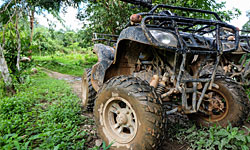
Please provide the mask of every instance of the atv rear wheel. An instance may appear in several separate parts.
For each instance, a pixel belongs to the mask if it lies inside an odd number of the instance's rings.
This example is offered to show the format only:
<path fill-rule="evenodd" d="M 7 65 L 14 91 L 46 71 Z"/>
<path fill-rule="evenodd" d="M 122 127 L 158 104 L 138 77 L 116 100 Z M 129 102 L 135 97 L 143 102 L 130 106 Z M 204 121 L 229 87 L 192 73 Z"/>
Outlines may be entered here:
<path fill-rule="evenodd" d="M 93 87 L 91 83 L 91 75 L 92 69 L 88 68 L 87 70 L 86 68 L 83 76 L 82 79 L 81 93 L 82 99 L 82 103 L 84 107 L 85 108 L 89 111 L 91 112 L 93 111 L 94 103 L 96 96 L 96 92 Z"/>
<path fill-rule="evenodd" d="M 149 86 L 149 84 L 139 78 L 123 76 L 119 76 L 112 79 L 107 82 L 102 88 L 98 94 L 95 104 L 94 109 L 94 115 L 98 133 L 101 138 L 105 141 L 107 145 L 112 144 L 111 149 L 126 149 L 150 150 L 157 149 L 161 146 L 162 142 L 161 142 L 164 136 L 165 118 L 163 118 L 164 113 L 160 103 L 162 102 L 157 96 L 153 88 Z"/>
<path fill-rule="evenodd" d="M 230 79 L 217 79 L 214 83 L 218 85 L 218 89 L 216 88 L 211 88 L 213 89 L 207 91 L 206 96 L 205 96 L 201 105 L 198 113 L 188 115 L 190 119 L 196 121 L 197 125 L 210 126 L 216 124 L 224 127 L 231 123 L 232 126 L 237 126 L 241 125 L 246 118 L 249 112 L 249 101 L 245 93 L 243 88 L 241 86 Z"/>

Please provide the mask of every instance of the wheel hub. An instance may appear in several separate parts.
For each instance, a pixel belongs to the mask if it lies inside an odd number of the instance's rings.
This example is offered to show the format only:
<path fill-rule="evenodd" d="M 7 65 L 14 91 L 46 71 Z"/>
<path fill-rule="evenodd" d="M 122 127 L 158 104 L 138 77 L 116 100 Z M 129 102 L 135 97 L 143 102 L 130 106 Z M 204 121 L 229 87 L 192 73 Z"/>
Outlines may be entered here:
<path fill-rule="evenodd" d="M 222 111 L 222 113 L 224 108 L 225 108 L 224 104 L 220 98 L 216 96 L 215 98 L 210 98 L 209 100 L 209 104 L 208 111 L 214 111 L 212 110 L 218 111 Z"/>
<path fill-rule="evenodd" d="M 117 142 L 122 143 L 127 143 L 133 140 L 137 133 L 138 127 L 137 117 L 135 112 L 129 102 L 125 99 L 121 97 L 111 97 L 105 104 L 103 108 L 103 112 L 101 117 L 103 121 L 106 132 L 107 130 L 106 136 L 108 136 Z"/>
<path fill-rule="evenodd" d="M 117 115 L 116 119 L 119 125 L 123 125 L 127 124 L 128 120 L 127 112 L 122 111 L 122 113 L 118 114 L 118 117 Z M 129 112 L 128 111 L 128 113 L 129 113 Z"/>
<path fill-rule="evenodd" d="M 227 114 L 228 112 L 229 107 L 228 104 L 228 100 L 225 95 L 218 90 L 214 89 L 212 89 L 205 95 L 206 99 L 204 99 L 202 106 L 200 109 L 207 115 L 202 118 L 208 121 L 214 122 L 222 120 Z"/>

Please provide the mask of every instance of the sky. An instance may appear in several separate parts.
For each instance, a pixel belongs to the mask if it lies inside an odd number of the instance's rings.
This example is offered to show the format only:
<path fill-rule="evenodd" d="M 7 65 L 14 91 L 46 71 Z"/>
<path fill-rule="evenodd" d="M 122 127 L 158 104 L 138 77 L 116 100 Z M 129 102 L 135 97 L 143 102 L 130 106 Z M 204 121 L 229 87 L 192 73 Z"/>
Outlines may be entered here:
<path fill-rule="evenodd" d="M 240 28 L 241 30 L 242 28 L 242 27 L 248 20 L 248 18 L 246 16 L 246 12 L 249 11 L 250 11 L 250 1 L 248 0 L 218 0 L 218 2 L 225 1 L 226 1 L 226 6 L 225 10 L 229 10 L 233 8 L 238 8 L 240 9 L 242 13 L 241 16 L 235 19 L 234 19 L 230 22 L 228 22 L 228 23 Z"/>
<path fill-rule="evenodd" d="M 246 11 L 250 10 L 250 1 L 248 0 L 218 0 L 218 2 L 225 1 L 226 1 L 226 8 L 223 9 L 225 10 L 229 10 L 233 8 L 238 8 L 240 9 L 242 13 L 240 17 L 232 20 L 233 21 L 229 22 L 228 23 L 240 28 L 241 29 L 244 24 L 248 21 L 248 18 L 246 16 Z M 74 7 L 70 7 L 67 9 L 67 13 L 63 14 L 64 13 L 60 13 L 61 18 L 66 22 L 64 23 L 67 28 L 72 29 L 76 31 L 82 28 L 84 22 L 79 21 L 76 17 L 77 13 L 77 9 L 73 8 Z M 48 19 L 56 24 L 55 30 L 64 29 L 66 28 L 50 14 L 46 14 L 46 17 L 45 17 L 41 15 L 37 15 L 35 16 L 38 23 L 44 26 L 48 27 L 49 25 L 48 21 L 46 20 Z M 2 4 L 3 0 L 0 0 L 0 5 Z"/>
<path fill-rule="evenodd" d="M 71 29 L 76 31 L 82 28 L 84 22 L 80 21 L 76 18 L 77 12 L 78 10 L 72 7 L 68 7 L 66 10 L 67 13 L 60 13 L 60 17 L 65 21 L 64 24 L 67 28 Z M 41 15 L 36 15 L 35 17 L 38 23 L 44 26 L 49 27 L 48 21 L 47 20 L 53 21 L 56 25 L 55 29 L 58 30 L 62 29 L 65 30 L 65 28 L 58 20 L 53 17 L 53 15 L 46 13 L 46 17 L 45 17 Z"/>

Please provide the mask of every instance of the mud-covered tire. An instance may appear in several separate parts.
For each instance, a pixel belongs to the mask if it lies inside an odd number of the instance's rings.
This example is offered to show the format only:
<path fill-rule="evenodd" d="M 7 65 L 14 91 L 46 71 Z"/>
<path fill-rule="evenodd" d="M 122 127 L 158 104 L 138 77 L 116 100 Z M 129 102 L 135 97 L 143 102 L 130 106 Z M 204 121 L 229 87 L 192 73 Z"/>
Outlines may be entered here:
<path fill-rule="evenodd" d="M 222 78 L 218 79 L 215 79 L 215 84 L 219 85 L 219 89 L 212 88 L 219 91 L 217 92 L 221 92 L 222 95 L 224 95 L 228 102 L 228 110 L 221 120 L 215 121 L 208 120 L 203 117 L 202 118 L 202 113 L 200 112 L 193 114 L 188 115 L 189 118 L 197 123 L 197 125 L 208 126 L 206 127 L 211 126 L 215 124 L 218 125 L 225 127 L 231 123 L 232 126 L 239 126 L 243 124 L 247 117 L 250 109 L 249 100 L 245 92 L 243 87 L 232 80 L 228 78 Z"/>
<path fill-rule="evenodd" d="M 97 93 L 94 89 L 91 83 L 91 73 L 92 69 L 88 68 L 87 70 L 86 68 L 83 76 L 82 79 L 81 91 L 81 95 L 83 107 L 87 109 L 87 111 L 93 112 L 94 102 L 96 97 L 96 93 Z"/>
<path fill-rule="evenodd" d="M 146 150 L 155 150 L 160 147 L 165 136 L 164 135 L 165 121 L 164 112 L 161 105 L 162 102 L 155 92 L 153 87 L 150 87 L 148 83 L 138 78 L 130 76 L 119 76 L 111 79 L 105 83 L 103 87 L 99 91 L 95 103 L 94 110 L 94 114 L 95 122 L 97 127 L 98 135 L 105 141 L 106 145 L 112 144 L 111 149 L 116 149 L 123 150 L 121 149 Z M 129 110 L 129 114 L 123 121 L 125 120 L 125 123 L 117 119 L 122 115 L 126 115 L 122 110 Z M 121 134 L 119 134 L 115 127 L 117 123 L 119 125 L 118 132 L 121 127 Z M 125 132 L 123 129 L 130 125 L 131 129 L 126 129 L 132 132 Z M 128 121 L 131 120 L 131 115 L 134 121 Z M 119 108 L 113 110 L 114 107 Z M 119 105 L 117 107 L 116 103 Z M 109 109 L 111 110 L 109 113 Z"/>

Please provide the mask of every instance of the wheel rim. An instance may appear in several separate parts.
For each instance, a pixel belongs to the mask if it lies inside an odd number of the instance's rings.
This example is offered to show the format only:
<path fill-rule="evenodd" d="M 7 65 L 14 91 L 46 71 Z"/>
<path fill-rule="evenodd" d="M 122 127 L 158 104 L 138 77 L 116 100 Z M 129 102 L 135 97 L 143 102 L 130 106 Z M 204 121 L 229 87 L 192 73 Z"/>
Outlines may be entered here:
<path fill-rule="evenodd" d="M 208 91 L 203 101 L 200 109 L 203 113 L 202 119 L 203 119 L 210 122 L 217 122 L 223 119 L 227 116 L 229 109 L 229 101 L 227 97 L 220 91 L 216 89 L 213 89 Z"/>
<path fill-rule="evenodd" d="M 86 72 L 82 79 L 82 103 L 84 107 L 87 105 L 88 101 L 88 88 L 87 77 Z"/>
<path fill-rule="evenodd" d="M 111 138 L 117 142 L 122 143 L 127 143 L 133 140 L 136 135 L 138 127 L 137 118 L 135 111 L 134 111 L 129 102 L 125 99 L 121 97 L 111 97 L 106 103 L 103 109 L 103 114 L 101 117 L 104 123 L 104 127 L 107 132 L 108 133 L 105 133 L 109 140 L 109 138 Z"/>

